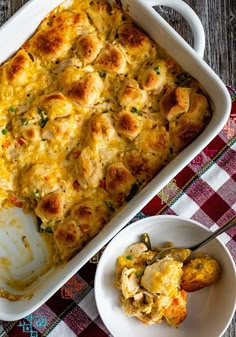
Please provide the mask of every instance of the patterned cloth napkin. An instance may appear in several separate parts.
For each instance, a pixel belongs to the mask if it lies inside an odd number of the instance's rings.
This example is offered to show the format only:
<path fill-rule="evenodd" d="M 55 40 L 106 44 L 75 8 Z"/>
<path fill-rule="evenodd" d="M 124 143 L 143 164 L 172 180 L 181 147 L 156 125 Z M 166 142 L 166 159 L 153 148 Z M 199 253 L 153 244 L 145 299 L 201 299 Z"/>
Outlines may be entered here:
<path fill-rule="evenodd" d="M 229 88 L 232 99 L 232 109 L 230 117 L 223 129 L 211 143 L 199 154 L 142 209 L 131 222 L 149 216 L 159 214 L 172 214 L 182 216 L 196 220 L 210 228 L 215 230 L 236 213 L 236 92 Z M 42 336 L 57 337 L 105 337 L 110 335 L 100 318 L 97 311 L 94 295 L 94 278 L 97 264 L 102 253 L 102 249 L 83 267 L 57 292 L 43 305 L 33 313 L 21 320 L 14 322 L 0 322 L 0 337 L 38 337 Z M 236 262 L 236 227 L 221 236 Z"/>

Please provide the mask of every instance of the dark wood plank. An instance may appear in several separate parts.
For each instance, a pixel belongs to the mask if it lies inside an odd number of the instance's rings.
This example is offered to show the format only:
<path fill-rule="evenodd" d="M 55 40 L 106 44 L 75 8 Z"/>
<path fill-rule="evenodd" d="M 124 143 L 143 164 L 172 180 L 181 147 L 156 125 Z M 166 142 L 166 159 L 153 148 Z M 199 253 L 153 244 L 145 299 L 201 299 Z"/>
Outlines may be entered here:
<path fill-rule="evenodd" d="M 225 84 L 232 86 L 234 89 L 236 86 L 236 8 L 236 0 L 204 0 L 200 1 L 194 0 L 186 0 L 185 2 L 189 4 L 199 16 L 204 27 L 206 38 L 206 46 L 204 58 L 205 60 L 210 66 L 219 76 Z M 181 16 L 172 10 L 163 7 L 159 12 L 186 40 L 188 42 L 192 45 L 193 38 L 189 27 Z"/>

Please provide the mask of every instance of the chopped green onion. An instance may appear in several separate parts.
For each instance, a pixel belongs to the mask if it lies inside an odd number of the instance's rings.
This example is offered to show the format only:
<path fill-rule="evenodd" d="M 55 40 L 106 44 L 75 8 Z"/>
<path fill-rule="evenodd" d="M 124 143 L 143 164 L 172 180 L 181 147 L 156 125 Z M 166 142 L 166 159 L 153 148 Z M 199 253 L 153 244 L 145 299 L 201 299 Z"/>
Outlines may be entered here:
<path fill-rule="evenodd" d="M 142 275 L 142 271 L 137 271 L 136 274 L 137 277 L 141 277 Z"/>
<path fill-rule="evenodd" d="M 39 125 L 43 128 L 46 124 L 48 122 L 48 118 L 44 111 L 45 110 L 38 109 L 38 114 L 39 114 L 41 118 L 39 122 Z"/>
<path fill-rule="evenodd" d="M 132 256 L 131 255 L 127 255 L 129 256 L 126 256 L 127 261 L 128 260 L 132 260 Z"/>
<path fill-rule="evenodd" d="M 33 194 L 34 198 L 40 198 L 40 194 L 38 190 L 34 191 Z"/>
<path fill-rule="evenodd" d="M 125 199 L 126 202 L 130 201 L 138 191 L 139 189 L 139 185 L 136 183 L 134 183 L 131 188 L 129 193 Z"/>
<path fill-rule="evenodd" d="M 15 113 L 17 109 L 15 106 L 11 106 L 8 111 L 12 113 Z"/>
<path fill-rule="evenodd" d="M 160 70 L 159 66 L 155 66 L 157 67 L 154 67 L 154 69 L 156 73 L 156 74 L 160 75 Z"/>
<path fill-rule="evenodd" d="M 47 227 L 44 229 L 45 228 L 40 228 L 41 233 L 42 232 L 49 233 L 53 233 L 52 228 L 51 227 Z"/>
<path fill-rule="evenodd" d="M 100 77 L 104 78 L 108 75 L 107 74 L 106 72 L 101 72 L 103 71 L 99 72 Z"/>
<path fill-rule="evenodd" d="M 1 129 L 3 130 L 1 131 L 3 135 L 5 135 L 9 132 L 8 131 L 5 127 L 5 129 Z"/>
<path fill-rule="evenodd" d="M 203 264 L 201 263 L 200 263 L 195 267 L 198 269 L 202 269 L 203 268 Z"/>
<path fill-rule="evenodd" d="M 42 127 L 43 128 L 46 124 L 48 122 L 48 118 L 44 118 L 46 119 L 41 119 L 39 122 L 40 127 Z"/>
<path fill-rule="evenodd" d="M 184 85 L 188 84 L 188 83 L 191 79 L 191 75 L 187 73 L 184 72 L 179 74 L 176 77 L 176 79 L 175 84 L 178 85 Z"/>
<path fill-rule="evenodd" d="M 111 212 L 115 212 L 115 208 L 113 204 L 111 202 L 107 201 L 105 201 L 105 204 L 107 207 Z"/>
<path fill-rule="evenodd" d="M 24 126 L 28 125 L 28 119 L 26 118 L 22 118 L 21 120 L 22 122 L 23 127 Z"/>

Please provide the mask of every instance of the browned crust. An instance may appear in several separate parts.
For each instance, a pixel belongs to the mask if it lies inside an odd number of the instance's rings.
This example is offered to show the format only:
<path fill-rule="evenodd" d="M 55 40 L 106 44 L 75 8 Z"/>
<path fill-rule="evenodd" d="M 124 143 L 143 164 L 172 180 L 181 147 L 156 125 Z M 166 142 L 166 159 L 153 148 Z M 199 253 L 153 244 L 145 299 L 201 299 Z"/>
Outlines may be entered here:
<path fill-rule="evenodd" d="M 118 131 L 130 131 L 132 133 L 136 132 L 138 130 L 138 126 L 134 118 L 128 113 L 123 113 L 118 120 L 117 125 Z"/>
<path fill-rule="evenodd" d="M 121 51 L 115 47 L 111 47 L 109 46 L 105 49 L 104 49 L 98 57 L 96 63 L 103 69 L 107 71 L 118 72 L 122 72 L 122 69 L 124 65 L 125 62 L 126 64 L 125 58 Z"/>
<path fill-rule="evenodd" d="M 91 85 L 91 81 L 90 78 L 85 79 L 87 80 L 77 82 L 68 92 L 68 94 L 71 98 L 75 99 L 78 103 L 86 102 L 89 94 Z"/>
<path fill-rule="evenodd" d="M 41 54 L 48 56 L 52 56 L 58 53 L 62 48 L 65 42 L 64 38 L 58 30 L 52 28 L 52 29 L 49 30 L 44 32 L 39 32 L 36 36 L 35 43 L 35 49 Z"/>
<path fill-rule="evenodd" d="M 37 207 L 37 208 L 40 212 L 44 216 L 49 219 L 61 218 L 63 214 L 64 206 L 64 193 L 60 192 L 55 192 L 45 196 L 39 203 Z"/>
<path fill-rule="evenodd" d="M 149 40 L 146 34 L 141 30 L 131 23 L 126 23 L 119 27 L 118 34 L 119 32 L 119 36 L 123 45 L 133 49 L 134 48 L 138 48 L 145 45 L 144 44 Z"/>
<path fill-rule="evenodd" d="M 91 37 L 89 36 L 85 36 L 81 38 L 80 37 L 79 44 L 81 49 L 81 53 L 83 57 L 88 58 L 90 58 L 93 53 L 96 52 L 96 47 Z"/>
<path fill-rule="evenodd" d="M 14 80 L 21 72 L 25 70 L 25 67 L 27 60 L 26 56 L 20 53 L 13 58 L 7 71 L 7 75 L 8 79 L 10 82 L 14 81 Z"/>
<path fill-rule="evenodd" d="M 120 163 L 116 163 L 118 164 L 112 164 L 108 167 L 107 171 L 106 180 L 106 188 L 109 192 L 113 194 L 120 193 L 124 193 L 128 191 L 131 185 L 134 181 L 134 178 L 130 172 L 126 169 L 124 165 Z"/>

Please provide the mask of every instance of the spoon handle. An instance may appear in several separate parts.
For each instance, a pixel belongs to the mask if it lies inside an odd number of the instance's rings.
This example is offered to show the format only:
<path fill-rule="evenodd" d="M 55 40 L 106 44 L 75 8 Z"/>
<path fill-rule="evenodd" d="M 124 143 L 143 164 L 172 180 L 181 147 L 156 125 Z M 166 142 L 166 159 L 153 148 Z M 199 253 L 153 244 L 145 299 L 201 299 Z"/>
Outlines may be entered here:
<path fill-rule="evenodd" d="M 234 226 L 236 225 L 236 216 L 234 216 L 229 220 L 221 227 L 214 232 L 208 237 L 201 242 L 196 245 L 192 247 L 191 248 L 192 252 L 193 251 L 201 247 L 219 235 L 228 230 Z"/>

